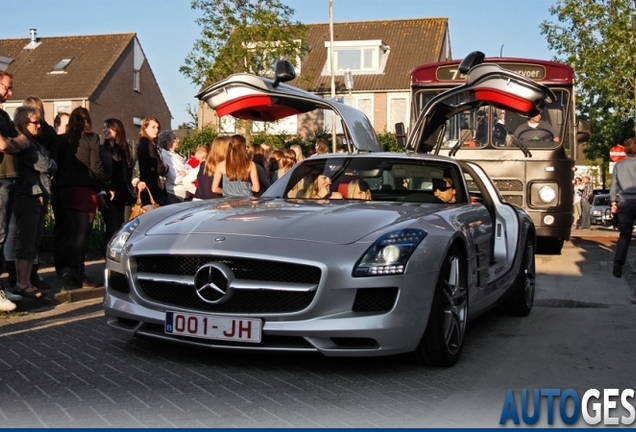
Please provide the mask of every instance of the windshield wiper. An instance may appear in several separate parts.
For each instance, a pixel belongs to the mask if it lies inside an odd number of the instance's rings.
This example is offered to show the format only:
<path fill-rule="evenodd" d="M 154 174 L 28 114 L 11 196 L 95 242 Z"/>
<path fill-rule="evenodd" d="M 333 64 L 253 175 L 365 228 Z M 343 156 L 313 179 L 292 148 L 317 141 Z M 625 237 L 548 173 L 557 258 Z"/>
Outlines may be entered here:
<path fill-rule="evenodd" d="M 502 127 L 510 137 L 512 142 L 523 152 L 526 157 L 532 157 L 532 155 L 530 151 L 526 145 L 512 134 L 510 130 L 508 130 L 505 126 L 501 125 Z"/>

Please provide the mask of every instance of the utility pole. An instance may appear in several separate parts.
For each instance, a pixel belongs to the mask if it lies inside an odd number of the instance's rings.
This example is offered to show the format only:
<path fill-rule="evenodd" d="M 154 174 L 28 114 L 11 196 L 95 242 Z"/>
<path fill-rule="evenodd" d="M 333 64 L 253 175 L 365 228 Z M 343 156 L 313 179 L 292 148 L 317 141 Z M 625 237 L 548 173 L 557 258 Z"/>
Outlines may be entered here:
<path fill-rule="evenodd" d="M 334 58 L 334 42 L 333 19 L 333 0 L 329 0 L 329 17 L 330 39 L 330 60 L 331 82 L 331 96 L 332 100 L 335 99 L 335 71 L 334 67 L 335 63 Z M 335 154 L 336 150 L 336 116 L 335 111 L 332 111 L 332 150 Z"/>

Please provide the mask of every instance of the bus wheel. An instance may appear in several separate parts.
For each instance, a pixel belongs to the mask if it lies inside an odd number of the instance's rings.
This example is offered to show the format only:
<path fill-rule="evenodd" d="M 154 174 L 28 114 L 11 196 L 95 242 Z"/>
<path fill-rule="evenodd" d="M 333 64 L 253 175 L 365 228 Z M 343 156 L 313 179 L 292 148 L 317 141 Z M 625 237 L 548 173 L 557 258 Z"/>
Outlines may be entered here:
<path fill-rule="evenodd" d="M 551 237 L 537 237 L 537 253 L 539 254 L 556 255 L 560 254 L 565 240 Z"/>

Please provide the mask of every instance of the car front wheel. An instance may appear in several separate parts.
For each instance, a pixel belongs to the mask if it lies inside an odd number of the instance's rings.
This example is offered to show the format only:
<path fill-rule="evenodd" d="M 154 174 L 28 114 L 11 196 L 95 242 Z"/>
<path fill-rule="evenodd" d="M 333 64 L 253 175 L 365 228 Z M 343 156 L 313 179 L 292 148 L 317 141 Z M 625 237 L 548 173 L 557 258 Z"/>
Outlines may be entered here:
<path fill-rule="evenodd" d="M 533 306 L 535 292 L 536 280 L 535 258 L 533 242 L 528 238 L 525 247 L 521 267 L 513 285 L 511 288 L 512 292 L 509 299 L 501 305 L 501 311 L 509 315 L 525 317 L 529 314 Z"/>
<path fill-rule="evenodd" d="M 459 248 L 453 247 L 445 259 L 439 275 L 426 329 L 421 341 L 413 356 L 417 363 L 432 366 L 448 367 L 453 365 L 457 362 L 463 348 L 468 312 L 468 300 L 466 260 Z"/>

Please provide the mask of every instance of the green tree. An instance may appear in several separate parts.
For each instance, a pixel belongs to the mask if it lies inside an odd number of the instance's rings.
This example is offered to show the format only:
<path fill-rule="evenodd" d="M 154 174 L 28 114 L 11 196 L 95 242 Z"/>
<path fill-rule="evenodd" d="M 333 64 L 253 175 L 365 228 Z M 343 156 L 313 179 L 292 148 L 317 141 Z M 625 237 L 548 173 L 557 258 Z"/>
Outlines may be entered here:
<path fill-rule="evenodd" d="M 202 16 L 195 21 L 202 29 L 201 38 L 195 41 L 192 51 L 188 55 L 179 70 L 195 84 L 200 86 L 220 80 L 234 73 L 245 72 L 261 75 L 271 74 L 274 62 L 283 56 L 295 64 L 308 50 L 307 45 L 303 42 L 307 26 L 291 20 L 294 10 L 277 0 L 191 0 L 191 8 L 201 10 Z"/>
<path fill-rule="evenodd" d="M 572 65 L 575 69 L 577 82 L 577 103 L 582 119 L 588 118 L 592 124 L 592 132 L 589 143 L 584 150 L 587 158 L 608 160 L 610 147 L 633 133 L 625 130 L 627 125 L 633 126 L 633 121 L 636 105 L 636 0 L 560 0 L 550 8 L 550 13 L 557 17 L 558 23 L 544 21 L 541 25 L 541 33 L 546 36 L 549 47 L 559 55 L 558 59 Z"/>

